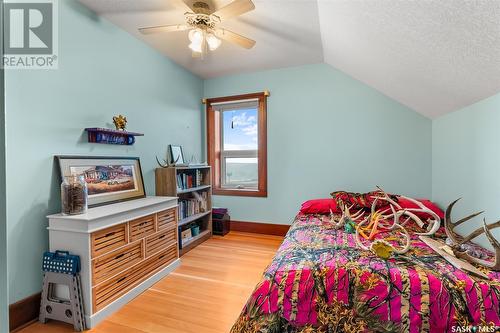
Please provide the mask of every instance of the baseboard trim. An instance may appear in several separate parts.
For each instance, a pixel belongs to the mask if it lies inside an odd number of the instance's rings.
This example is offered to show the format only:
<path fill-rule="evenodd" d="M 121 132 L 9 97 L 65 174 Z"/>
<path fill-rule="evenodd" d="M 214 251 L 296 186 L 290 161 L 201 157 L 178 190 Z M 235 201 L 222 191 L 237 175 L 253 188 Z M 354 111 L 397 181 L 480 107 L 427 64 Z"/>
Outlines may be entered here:
<path fill-rule="evenodd" d="M 253 222 L 236 221 L 230 220 L 230 230 L 233 231 L 245 232 L 252 233 L 263 234 L 281 236 L 285 236 L 289 229 L 290 225 L 273 224 Z"/>
<path fill-rule="evenodd" d="M 41 293 L 37 293 L 10 305 L 9 308 L 9 329 L 11 333 L 22 328 L 29 324 L 38 319 L 40 307 Z"/>

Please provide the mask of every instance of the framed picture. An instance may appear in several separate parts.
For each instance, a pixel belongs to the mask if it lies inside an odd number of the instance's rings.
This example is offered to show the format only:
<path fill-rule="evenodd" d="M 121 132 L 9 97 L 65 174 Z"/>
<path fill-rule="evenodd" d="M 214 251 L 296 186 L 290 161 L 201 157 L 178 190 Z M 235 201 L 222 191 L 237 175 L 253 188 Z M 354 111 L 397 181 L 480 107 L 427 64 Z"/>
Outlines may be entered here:
<path fill-rule="evenodd" d="M 169 148 L 170 153 L 171 163 L 177 165 L 181 165 L 185 164 L 182 147 L 178 145 L 170 145 Z"/>
<path fill-rule="evenodd" d="M 83 175 L 88 187 L 88 201 L 89 207 L 92 207 L 141 198 L 145 197 L 145 191 L 140 161 L 138 157 L 108 157 L 86 156 L 56 156 L 60 171 L 61 181 L 64 176 L 77 175 Z"/>

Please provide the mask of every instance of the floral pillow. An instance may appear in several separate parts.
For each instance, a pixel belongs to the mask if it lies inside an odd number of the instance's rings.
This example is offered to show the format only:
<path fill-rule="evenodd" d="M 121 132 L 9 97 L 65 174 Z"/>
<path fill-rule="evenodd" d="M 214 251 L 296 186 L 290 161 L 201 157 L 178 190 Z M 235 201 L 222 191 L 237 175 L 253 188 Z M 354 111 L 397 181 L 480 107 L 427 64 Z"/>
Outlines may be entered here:
<path fill-rule="evenodd" d="M 336 191 L 331 193 L 332 198 L 339 204 L 345 204 L 349 206 L 353 205 L 353 209 L 371 208 L 372 205 L 376 197 L 382 193 L 379 191 L 374 191 L 366 193 L 358 193 L 343 191 Z M 379 200 L 376 206 L 377 209 L 387 206 L 389 204 L 385 201 Z"/>

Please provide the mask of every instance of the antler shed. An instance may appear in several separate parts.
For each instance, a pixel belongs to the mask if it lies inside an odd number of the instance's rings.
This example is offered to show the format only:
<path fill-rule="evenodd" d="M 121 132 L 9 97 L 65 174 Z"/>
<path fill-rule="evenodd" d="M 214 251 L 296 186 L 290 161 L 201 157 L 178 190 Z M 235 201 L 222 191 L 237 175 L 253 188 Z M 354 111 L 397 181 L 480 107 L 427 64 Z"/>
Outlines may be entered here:
<path fill-rule="evenodd" d="M 447 207 L 445 217 L 445 231 L 450 242 L 450 246 L 456 257 L 484 266 L 492 270 L 500 271 L 500 242 L 492 235 L 491 230 L 500 227 L 500 221 L 491 224 L 487 224 L 485 219 L 483 219 L 483 225 L 475 230 L 465 237 L 460 235 L 455 232 L 455 228 L 460 225 L 483 213 L 483 211 L 472 214 L 461 219 L 456 222 L 452 222 L 451 213 L 454 206 L 460 199 L 454 201 Z M 484 233 L 487 238 L 494 249 L 495 255 L 495 261 L 493 262 L 488 261 L 475 257 L 470 254 L 470 248 L 464 246 L 465 244 Z"/>

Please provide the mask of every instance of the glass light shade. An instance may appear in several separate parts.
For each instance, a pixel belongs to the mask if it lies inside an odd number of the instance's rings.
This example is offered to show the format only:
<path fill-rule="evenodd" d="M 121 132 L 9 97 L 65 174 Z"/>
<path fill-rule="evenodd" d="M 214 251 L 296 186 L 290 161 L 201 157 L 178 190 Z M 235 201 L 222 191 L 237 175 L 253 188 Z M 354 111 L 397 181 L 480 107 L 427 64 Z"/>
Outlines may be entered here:
<path fill-rule="evenodd" d="M 201 44 L 204 38 L 203 33 L 201 29 L 194 29 L 189 31 L 188 37 L 191 42 L 195 44 Z"/>
<path fill-rule="evenodd" d="M 221 44 L 221 40 L 216 37 L 211 33 L 206 36 L 206 40 L 210 50 L 213 51 L 217 49 Z"/>
<path fill-rule="evenodd" d="M 189 48 L 194 52 L 198 53 L 202 53 L 202 42 L 193 42 L 189 44 Z"/>

